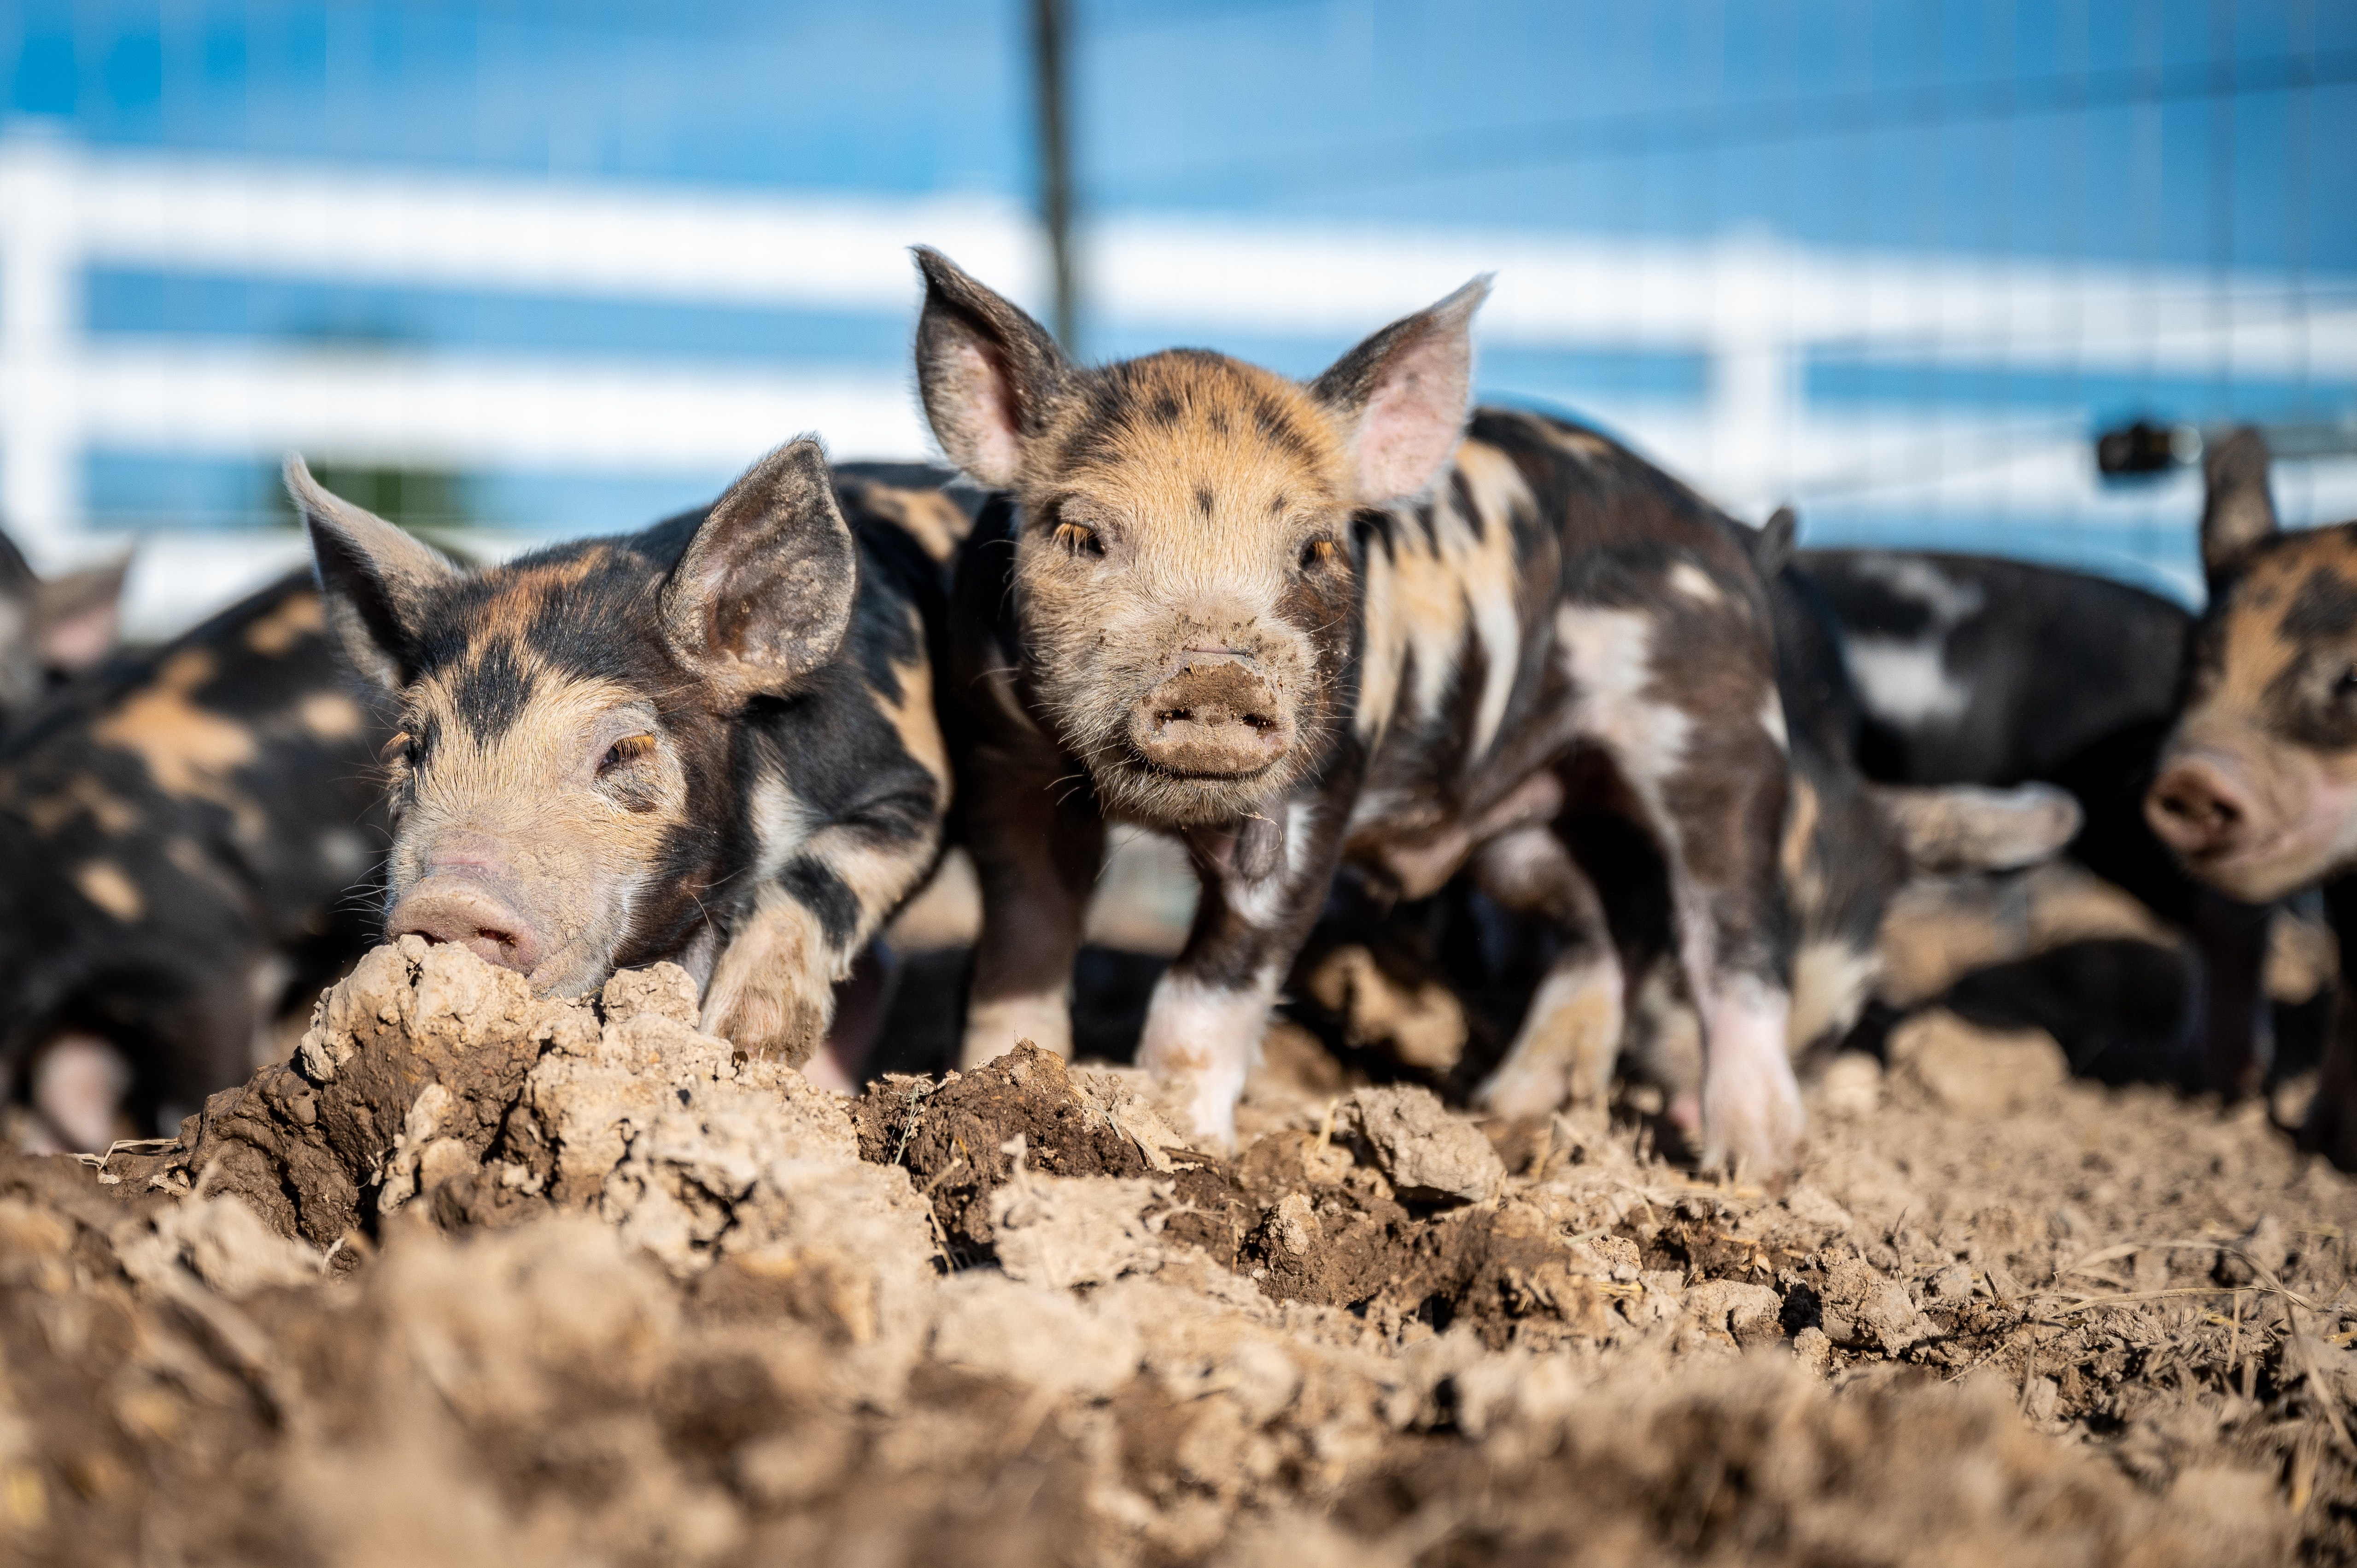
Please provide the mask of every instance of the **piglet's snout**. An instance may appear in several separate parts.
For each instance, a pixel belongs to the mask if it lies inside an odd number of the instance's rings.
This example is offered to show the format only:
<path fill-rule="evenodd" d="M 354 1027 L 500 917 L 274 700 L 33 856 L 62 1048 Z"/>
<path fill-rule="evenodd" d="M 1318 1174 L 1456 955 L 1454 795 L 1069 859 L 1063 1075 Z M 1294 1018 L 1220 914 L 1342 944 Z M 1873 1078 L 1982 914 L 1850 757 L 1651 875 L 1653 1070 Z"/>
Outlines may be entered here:
<path fill-rule="evenodd" d="M 1257 772 L 1281 758 L 1293 741 L 1294 725 L 1286 704 L 1248 660 L 1232 652 L 1188 652 L 1172 673 L 1133 707 L 1127 737 L 1138 754 L 1153 766 L 1178 775 L 1211 778 L 1244 776 Z"/>
<path fill-rule="evenodd" d="M 2153 830 L 2170 848 L 2189 857 L 2214 857 L 2238 849 L 2248 835 L 2255 815 L 2251 798 L 2222 767 L 2195 757 L 2173 762 L 2164 768 L 2146 797 L 2146 815 Z"/>
<path fill-rule="evenodd" d="M 402 897 L 389 915 L 386 930 L 388 941 L 414 933 L 433 943 L 456 943 L 468 948 L 492 964 L 530 975 L 539 965 L 543 943 L 525 918 L 477 877 L 428 873 Z"/>

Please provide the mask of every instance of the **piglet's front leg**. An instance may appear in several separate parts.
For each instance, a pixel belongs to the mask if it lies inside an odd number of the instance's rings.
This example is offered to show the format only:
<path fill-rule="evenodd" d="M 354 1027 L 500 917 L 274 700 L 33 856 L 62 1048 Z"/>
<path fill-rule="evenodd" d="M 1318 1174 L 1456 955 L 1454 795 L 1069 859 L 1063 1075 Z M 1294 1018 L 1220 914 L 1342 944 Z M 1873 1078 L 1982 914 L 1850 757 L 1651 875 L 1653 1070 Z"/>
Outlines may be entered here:
<path fill-rule="evenodd" d="M 765 890 L 721 954 L 705 996 L 702 1025 L 705 1032 L 728 1040 L 748 1055 L 773 1057 L 797 1069 L 808 1062 L 824 1037 L 832 1012 L 834 956 L 816 913 L 775 887 Z"/>
<path fill-rule="evenodd" d="M 969 1069 L 999 1058 L 1025 1039 L 1062 1058 L 1072 1055 L 1071 979 L 1088 907 L 1104 855 L 1105 828 L 1092 801 L 1080 798 L 1068 767 L 1037 770 L 996 752 L 977 753 L 967 789 L 968 843 L 980 881 L 983 918 L 974 957 L 960 1065 Z"/>
<path fill-rule="evenodd" d="M 929 872 L 939 849 L 939 828 L 888 801 L 859 821 L 836 823 L 815 833 L 761 886 L 751 908 L 733 926 L 704 993 L 702 1027 L 751 1055 L 771 1056 L 799 1069 L 811 1060 L 825 1039 L 834 1011 L 835 983 L 850 976 L 855 961 L 885 922 Z"/>
<path fill-rule="evenodd" d="M 1223 1148 L 1234 1145 L 1234 1109 L 1258 1049 L 1270 1007 L 1321 905 L 1340 859 L 1340 837 L 1311 802 L 1293 802 L 1233 826 L 1190 830 L 1184 835 L 1202 888 L 1189 943 L 1157 984 L 1151 1000 L 1137 1060 L 1163 1081 L 1182 1086 L 1196 1133 Z"/>

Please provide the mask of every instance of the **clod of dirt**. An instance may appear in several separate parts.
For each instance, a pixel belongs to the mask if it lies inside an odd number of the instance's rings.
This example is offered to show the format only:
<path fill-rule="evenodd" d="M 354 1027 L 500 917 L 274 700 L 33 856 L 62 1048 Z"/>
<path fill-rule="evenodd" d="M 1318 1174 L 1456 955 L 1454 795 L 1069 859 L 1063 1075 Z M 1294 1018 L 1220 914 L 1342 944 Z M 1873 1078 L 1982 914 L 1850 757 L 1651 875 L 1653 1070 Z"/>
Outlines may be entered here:
<path fill-rule="evenodd" d="M 1979 1027 L 1943 1009 L 1931 1009 L 1910 1017 L 1892 1031 L 1888 1050 L 1893 1064 L 1945 1111 L 1998 1115 L 2017 1111 L 2048 1095 L 2070 1077 L 2068 1058 L 2052 1036 L 2041 1030 L 1996 1031 Z"/>
<path fill-rule="evenodd" d="M 184 1269 L 223 1297 L 235 1301 L 271 1286 L 298 1286 L 316 1283 L 325 1269 L 325 1260 L 313 1249 L 272 1231 L 246 1204 L 231 1197 L 197 1198 L 156 1212 L 145 1223 L 135 1222 L 116 1230 L 112 1241 L 124 1272 L 136 1281 L 152 1286 L 178 1282 Z"/>
<path fill-rule="evenodd" d="M 857 1168 L 857 1141 L 839 1101 L 811 1089 L 799 1074 L 696 1033 L 694 985 L 671 964 L 615 975 L 595 1001 L 534 998 L 520 975 L 490 966 L 463 948 L 409 938 L 374 950 L 324 996 L 292 1062 L 211 1098 L 174 1152 L 122 1165 L 142 1187 L 234 1194 L 280 1234 L 330 1248 L 422 1198 L 443 1224 L 514 1224 L 553 1203 L 597 1210 L 675 1272 L 693 1275 L 727 1251 L 759 1251 L 808 1202 L 889 1212 L 899 1198 L 881 1189 L 850 1197 L 839 1178 L 813 1176 L 829 1167 Z M 921 1234 L 922 1209 L 901 1201 L 899 1226 L 904 1237 Z M 827 1189 L 819 1200 L 794 1196 L 814 1187 Z"/>
<path fill-rule="evenodd" d="M 1505 1179 L 1505 1169 L 1492 1144 L 1478 1129 L 1448 1112 L 1432 1090 L 1412 1084 L 1357 1090 L 1343 1102 L 1342 1114 L 1352 1132 L 1371 1148 L 1375 1162 L 1401 1197 L 1420 1202 L 1476 1202 L 1496 1191 Z"/>
<path fill-rule="evenodd" d="M 1107 1283 L 1125 1274 L 1157 1272 L 1165 1259 L 1162 1233 L 1168 1219 L 1171 1184 L 1097 1176 L 1062 1178 L 1034 1176 L 1019 1166 L 1012 1179 L 990 1195 L 998 1264 L 1008 1278 L 1061 1287 Z"/>
<path fill-rule="evenodd" d="M 1836 1346 L 1897 1354 L 1924 1337 L 1932 1326 L 1922 1320 L 1904 1283 L 1891 1279 L 1864 1262 L 1854 1258 L 1836 1261 L 1826 1272 L 1817 1291 L 1820 1325 Z"/>
<path fill-rule="evenodd" d="M 1883 1095 L 1884 1070 L 1881 1063 L 1865 1051 L 1846 1050 L 1837 1053 L 1819 1075 L 1817 1089 L 1820 1109 L 1827 1116 L 1852 1119 L 1869 1118 L 1879 1109 Z"/>
<path fill-rule="evenodd" d="M 185 1191 L 193 1181 L 248 1203 L 276 1232 L 327 1248 L 402 1205 L 424 1184 L 430 1187 L 477 1167 L 545 1043 L 549 1005 L 536 1002 L 521 976 L 487 965 L 466 950 L 410 938 L 373 950 L 323 998 L 292 1062 L 210 1097 L 171 1154 L 123 1163 L 127 1176 L 149 1186 Z"/>
<path fill-rule="evenodd" d="M 1028 1290 L 1007 1277 L 977 1271 L 961 1275 L 943 1288 L 934 1323 L 931 1353 L 944 1364 L 1051 1395 L 1110 1396 L 1135 1374 L 1141 1356 L 1137 1326 L 1124 1315 L 1101 1311 L 1065 1295 Z"/>
<path fill-rule="evenodd" d="M 904 1167 L 930 1200 L 951 1244 L 985 1257 L 998 1239 L 992 1197 L 1017 1170 L 1017 1139 L 1026 1168 L 1047 1176 L 1135 1178 L 1168 1174 L 1178 1186 L 1199 1186 L 1199 1174 L 1221 1163 L 1188 1151 L 1159 1112 L 1114 1074 L 1071 1069 L 1061 1059 L 1025 1040 L 1005 1057 L 939 1082 L 924 1078 L 888 1077 L 852 1104 L 862 1158 Z"/>

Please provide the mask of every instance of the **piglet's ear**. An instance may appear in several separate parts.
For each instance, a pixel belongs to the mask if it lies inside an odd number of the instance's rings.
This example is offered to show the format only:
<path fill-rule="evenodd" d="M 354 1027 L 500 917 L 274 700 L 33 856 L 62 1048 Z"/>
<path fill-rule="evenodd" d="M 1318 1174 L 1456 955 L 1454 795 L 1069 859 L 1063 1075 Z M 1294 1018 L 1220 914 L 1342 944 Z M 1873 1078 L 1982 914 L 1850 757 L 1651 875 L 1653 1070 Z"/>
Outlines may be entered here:
<path fill-rule="evenodd" d="M 1470 319 L 1490 291 L 1491 276 L 1485 274 L 1424 311 L 1394 322 L 1361 342 L 1311 383 L 1310 390 L 1341 428 L 1355 465 L 1356 500 L 1376 504 L 1421 491 L 1452 454 L 1464 433 L 1471 370 Z"/>
<path fill-rule="evenodd" d="M 38 649 L 44 664 L 54 671 L 71 672 L 86 669 L 102 660 L 114 645 L 119 628 L 121 598 L 131 558 L 127 553 L 110 563 L 43 581 L 37 596 L 35 614 Z"/>
<path fill-rule="evenodd" d="M 1045 428 L 1051 410 L 1072 375 L 1071 367 L 1045 328 L 1019 308 L 974 280 L 933 249 L 920 246 L 913 252 L 926 283 L 926 295 L 917 332 L 916 355 L 920 394 L 932 430 L 951 461 L 985 487 L 1011 486 L 1020 471 L 1026 445 Z"/>
<path fill-rule="evenodd" d="M 774 450 L 731 487 L 712 508 L 665 585 L 662 603 L 665 637 L 674 651 L 731 703 L 784 693 L 834 657 L 847 630 L 856 578 L 856 553 L 849 530 L 836 503 L 829 467 L 819 442 L 805 437 Z"/>
<path fill-rule="evenodd" d="M 1792 507 L 1787 505 L 1779 508 L 1759 529 L 1750 541 L 1751 553 L 1760 575 L 1766 580 L 1777 577 L 1790 563 L 1795 551 L 1797 533 L 1797 514 Z"/>
<path fill-rule="evenodd" d="M 435 589 L 457 579 L 461 574 L 446 557 L 390 522 L 328 492 L 316 481 L 300 456 L 289 455 L 283 471 L 288 492 L 308 532 L 329 626 L 358 671 L 384 689 L 398 690 L 414 673 L 415 632 L 424 601 Z"/>
<path fill-rule="evenodd" d="M 2201 553 L 2206 574 L 2213 582 L 2227 572 L 2252 546 L 2277 532 L 2278 522 L 2269 489 L 2270 452 L 2264 435 L 2255 428 L 2245 426 L 2209 449 L 2204 455 L 2205 504 L 2201 531 Z"/>

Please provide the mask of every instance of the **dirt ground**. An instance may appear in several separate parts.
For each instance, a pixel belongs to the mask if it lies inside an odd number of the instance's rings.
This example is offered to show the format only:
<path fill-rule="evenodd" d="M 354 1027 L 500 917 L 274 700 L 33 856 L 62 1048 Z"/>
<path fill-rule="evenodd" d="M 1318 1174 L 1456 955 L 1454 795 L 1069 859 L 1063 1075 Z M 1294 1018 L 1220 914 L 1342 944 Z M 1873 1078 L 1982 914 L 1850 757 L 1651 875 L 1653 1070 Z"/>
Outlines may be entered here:
<path fill-rule="evenodd" d="M 2257 1106 L 2233 1111 L 2070 1079 L 2050 1038 L 1991 1034 L 1934 1011 L 1899 1028 L 1888 1061 L 1840 1057 L 1813 1088 L 1804 1167 L 1779 1190 L 1695 1176 L 1643 1096 L 1534 1125 L 1475 1124 L 1418 1086 L 1353 1083 L 1297 1027 L 1279 1026 L 1247 1094 L 1239 1157 L 1189 1151 L 1137 1076 L 1023 1050 L 961 1078 L 889 1078 L 850 1102 L 695 1033 L 686 977 L 666 968 L 618 977 L 594 1002 L 536 1002 L 516 977 L 415 940 L 375 952 L 327 998 L 294 1059 L 213 1099 L 172 1145 L 0 1164 L 0 1552 L 31 1563 L 2217 1563 L 2357 1561 L 2357 1302 L 2350 1287 L 2357 1191 L 2295 1151 Z"/>

